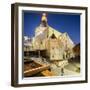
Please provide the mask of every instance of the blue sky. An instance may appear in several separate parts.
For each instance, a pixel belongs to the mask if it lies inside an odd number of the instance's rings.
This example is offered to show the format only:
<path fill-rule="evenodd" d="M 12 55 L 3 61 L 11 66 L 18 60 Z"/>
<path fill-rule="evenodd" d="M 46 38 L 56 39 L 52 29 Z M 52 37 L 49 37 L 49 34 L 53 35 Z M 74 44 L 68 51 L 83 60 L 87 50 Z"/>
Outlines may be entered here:
<path fill-rule="evenodd" d="M 52 27 L 60 32 L 65 33 L 63 32 L 67 32 L 72 40 L 73 40 L 74 43 L 77 44 L 80 42 L 80 15 L 75 14 L 63 13 L 65 14 L 57 13 L 47 13 L 48 25 Z M 23 18 L 24 22 L 23 25 L 24 23 L 24 36 L 29 36 L 30 37 L 34 36 L 35 28 L 40 25 L 41 20 L 42 12 L 36 12 L 28 11 L 24 11 L 23 15 L 24 19 Z"/>

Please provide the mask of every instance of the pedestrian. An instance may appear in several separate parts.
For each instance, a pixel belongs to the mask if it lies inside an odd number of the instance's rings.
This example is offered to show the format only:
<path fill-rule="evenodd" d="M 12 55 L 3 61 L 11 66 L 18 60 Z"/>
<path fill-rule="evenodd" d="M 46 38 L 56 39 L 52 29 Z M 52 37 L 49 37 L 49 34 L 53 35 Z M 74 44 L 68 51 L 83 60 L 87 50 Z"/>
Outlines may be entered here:
<path fill-rule="evenodd" d="M 65 75 L 64 74 L 64 68 L 61 68 L 61 76 Z"/>

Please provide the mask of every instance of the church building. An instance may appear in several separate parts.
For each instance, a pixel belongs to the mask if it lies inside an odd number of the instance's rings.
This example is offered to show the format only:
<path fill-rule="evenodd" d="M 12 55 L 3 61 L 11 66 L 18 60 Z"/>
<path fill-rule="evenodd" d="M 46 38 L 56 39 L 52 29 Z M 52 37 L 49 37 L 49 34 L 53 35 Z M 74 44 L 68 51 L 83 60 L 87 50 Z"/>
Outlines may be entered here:
<path fill-rule="evenodd" d="M 36 50 L 41 50 L 46 49 L 47 53 L 47 55 L 51 61 L 56 60 L 64 60 L 64 59 L 73 57 L 73 55 L 72 48 L 74 47 L 74 43 L 73 42 L 69 36 L 66 32 L 64 33 L 62 33 L 57 30 L 56 30 L 48 25 L 48 21 L 46 13 L 43 13 L 42 16 L 40 25 L 35 29 L 35 36 L 32 43 L 33 44 L 33 48 Z"/>

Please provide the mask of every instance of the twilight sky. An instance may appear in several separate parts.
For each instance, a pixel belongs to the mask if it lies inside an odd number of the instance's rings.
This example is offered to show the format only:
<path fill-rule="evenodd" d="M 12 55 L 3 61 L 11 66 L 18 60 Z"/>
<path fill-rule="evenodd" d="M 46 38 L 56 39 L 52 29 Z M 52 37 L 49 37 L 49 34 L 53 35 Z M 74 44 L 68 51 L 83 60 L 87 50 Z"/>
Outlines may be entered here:
<path fill-rule="evenodd" d="M 60 32 L 64 33 L 65 32 L 69 33 L 68 34 L 75 44 L 78 44 L 80 41 L 80 15 L 70 14 L 66 13 L 68 14 L 63 13 L 65 14 L 57 13 L 47 13 L 48 25 L 52 27 Z M 30 37 L 34 36 L 35 28 L 40 25 L 41 18 L 42 14 L 42 12 L 36 12 L 28 11 L 24 11 L 23 13 L 24 17 L 23 15 L 24 24 L 23 22 L 24 26 L 24 36 L 29 36 Z"/>

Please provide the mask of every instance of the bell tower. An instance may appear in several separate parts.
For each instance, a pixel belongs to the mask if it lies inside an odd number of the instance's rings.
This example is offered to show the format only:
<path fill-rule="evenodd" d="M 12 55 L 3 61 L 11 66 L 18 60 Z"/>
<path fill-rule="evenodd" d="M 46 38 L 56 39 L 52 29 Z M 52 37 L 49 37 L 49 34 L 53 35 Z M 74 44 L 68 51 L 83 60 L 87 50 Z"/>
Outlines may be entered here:
<path fill-rule="evenodd" d="M 35 36 L 39 36 L 39 40 L 40 38 L 40 36 L 42 40 L 44 38 L 48 37 L 48 27 L 47 18 L 47 14 L 46 13 L 42 13 L 40 24 L 36 29 L 35 32 Z M 42 37 L 43 34 L 43 38 Z"/>
<path fill-rule="evenodd" d="M 46 27 L 47 25 L 47 17 L 46 13 L 43 13 L 41 19 L 41 26 Z"/>

